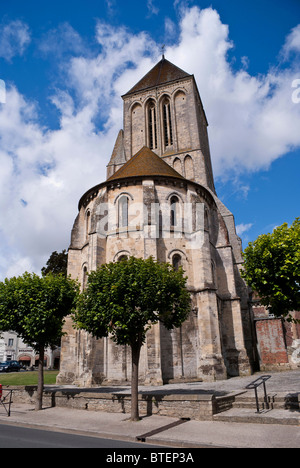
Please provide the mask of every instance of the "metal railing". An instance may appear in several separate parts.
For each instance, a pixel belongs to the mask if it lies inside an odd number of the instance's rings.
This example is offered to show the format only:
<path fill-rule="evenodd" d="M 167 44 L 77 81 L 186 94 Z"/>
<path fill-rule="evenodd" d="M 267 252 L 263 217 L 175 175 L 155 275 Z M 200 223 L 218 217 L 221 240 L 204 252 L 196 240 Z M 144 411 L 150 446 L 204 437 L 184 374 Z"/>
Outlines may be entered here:
<path fill-rule="evenodd" d="M 255 393 L 256 402 L 256 406 L 257 410 L 256 413 L 260 413 L 258 395 L 257 388 L 261 385 L 263 385 L 264 391 L 264 403 L 268 411 L 270 408 L 268 397 L 266 389 L 266 383 L 264 383 L 272 377 L 269 375 L 263 375 L 245 387 L 247 389 L 254 389 Z"/>
<path fill-rule="evenodd" d="M 7 390 L 6 393 L 7 391 L 6 395 L 2 395 L 5 390 L 2 392 L 2 388 L 1 387 L 0 402 L 0 406 L 1 404 L 4 408 L 6 412 L 8 417 L 10 417 L 11 411 L 12 398 L 13 390 Z"/>

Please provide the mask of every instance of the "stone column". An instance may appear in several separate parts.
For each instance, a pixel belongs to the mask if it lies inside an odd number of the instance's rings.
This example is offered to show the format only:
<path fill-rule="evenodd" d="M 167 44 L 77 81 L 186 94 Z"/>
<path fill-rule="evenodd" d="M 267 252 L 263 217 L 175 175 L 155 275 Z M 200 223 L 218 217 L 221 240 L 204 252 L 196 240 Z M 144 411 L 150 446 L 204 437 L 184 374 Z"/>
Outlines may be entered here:
<path fill-rule="evenodd" d="M 143 207 L 144 211 L 143 216 L 143 226 L 144 248 L 144 260 L 152 256 L 155 259 L 157 259 L 157 239 L 158 235 L 157 228 L 155 208 L 155 186 L 153 180 L 143 180 Z"/>
<path fill-rule="evenodd" d="M 229 376 L 236 376 L 251 375 L 251 368 L 248 356 L 245 347 L 244 334 L 241 313 L 241 302 L 238 297 L 225 300 L 223 300 L 222 307 L 223 324 L 225 328 L 225 332 L 227 345 L 225 352 Z"/>
<path fill-rule="evenodd" d="M 161 364 L 161 345 L 160 336 L 161 334 L 160 329 L 161 325 L 159 321 L 148 331 L 146 339 L 147 353 L 146 373 L 145 378 L 145 385 L 163 385 L 162 373 Z"/>
<path fill-rule="evenodd" d="M 219 329 L 218 310 L 216 291 L 208 289 L 200 292 L 196 295 L 197 300 L 198 316 L 199 341 L 198 364 L 198 376 L 205 381 L 212 381 L 226 379 L 227 375 L 222 353 L 220 335 Z"/>
<path fill-rule="evenodd" d="M 153 180 L 143 180 L 143 187 L 144 221 L 143 229 L 144 235 L 144 258 L 146 259 L 152 256 L 155 261 L 157 258 L 157 224 L 154 224 L 155 220 L 155 213 L 152 212 L 155 202 L 155 186 Z M 161 363 L 161 335 L 160 330 L 161 324 L 157 323 L 148 331 L 146 339 L 146 354 L 147 352 L 146 367 L 145 384 L 158 385 L 163 385 Z"/>
<path fill-rule="evenodd" d="M 222 379 L 226 379 L 227 375 L 222 353 L 218 312 L 218 303 L 212 268 L 211 249 L 209 230 L 209 226 L 205 219 L 205 211 L 203 205 L 202 216 L 203 214 L 202 227 L 199 223 L 198 229 L 202 230 L 202 237 L 199 230 L 197 248 L 190 250 L 190 256 L 192 260 L 194 283 L 194 307 L 196 307 L 198 316 L 198 338 L 199 342 L 198 351 L 198 376 L 204 380 L 212 381 Z"/>

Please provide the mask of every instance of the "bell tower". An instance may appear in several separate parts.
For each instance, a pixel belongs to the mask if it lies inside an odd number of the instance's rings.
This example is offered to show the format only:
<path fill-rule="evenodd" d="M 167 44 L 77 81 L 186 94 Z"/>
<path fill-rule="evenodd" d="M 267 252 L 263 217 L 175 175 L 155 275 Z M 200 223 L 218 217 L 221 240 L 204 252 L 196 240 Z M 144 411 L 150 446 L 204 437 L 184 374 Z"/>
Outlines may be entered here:
<path fill-rule="evenodd" d="M 238 375 L 247 375 L 252 371 L 253 341 L 248 289 L 240 276 L 243 260 L 240 240 L 236 233 L 233 214 L 224 206 L 215 193 L 207 129 L 208 125 L 194 76 L 188 74 L 163 57 L 131 90 L 122 96 L 124 105 L 123 129 L 119 132 L 107 170 L 107 179 L 87 191 L 79 200 L 79 211 L 73 227 L 68 255 L 68 273 L 85 287 L 88 273 L 95 270 L 101 265 L 130 257 L 143 258 L 152 257 L 158 261 L 170 263 L 175 268 L 182 267 L 187 277 L 187 287 L 191 295 L 191 312 L 181 329 L 167 330 L 160 322 L 148 330 L 146 342 L 141 352 L 139 382 L 154 385 L 175 381 L 215 380 Z M 108 338 L 95 339 L 82 330 L 75 330 L 70 316 L 66 321 L 61 349 L 61 365 L 57 383 L 71 383 L 84 386 L 127 382 L 130 378 L 130 354 L 127 348 L 118 346 Z"/>
<path fill-rule="evenodd" d="M 208 124 L 196 83 L 194 76 L 185 72 L 167 60 L 163 56 L 161 61 L 151 70 L 130 90 L 122 96 L 124 103 L 124 130 L 121 136 L 119 134 L 111 160 L 108 166 L 108 178 L 145 145 L 162 158 L 182 176 L 199 184 L 215 192 L 207 129 Z"/>

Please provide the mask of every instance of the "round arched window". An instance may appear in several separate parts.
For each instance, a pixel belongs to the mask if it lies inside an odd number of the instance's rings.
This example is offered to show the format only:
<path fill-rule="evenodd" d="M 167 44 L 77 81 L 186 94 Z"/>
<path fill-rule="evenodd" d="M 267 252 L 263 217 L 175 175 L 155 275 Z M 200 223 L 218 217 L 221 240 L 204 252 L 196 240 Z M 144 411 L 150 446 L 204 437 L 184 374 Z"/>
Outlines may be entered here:
<path fill-rule="evenodd" d="M 174 270 L 178 271 L 178 270 L 182 265 L 182 259 L 180 255 L 179 254 L 175 254 L 172 259 L 172 263 Z"/>
<path fill-rule="evenodd" d="M 177 196 L 172 196 L 170 200 L 170 206 L 171 222 L 171 226 L 177 226 L 178 224 L 179 206 L 179 200 Z"/>
<path fill-rule="evenodd" d="M 124 195 L 119 199 L 118 206 L 118 226 L 119 228 L 128 226 L 128 206 L 129 200 L 128 202 L 128 197 Z"/>
<path fill-rule="evenodd" d="M 166 148 L 173 145 L 173 134 L 172 125 L 171 110 L 170 99 L 166 97 L 163 101 L 162 104 L 163 127 L 164 145 L 165 149 Z"/>
<path fill-rule="evenodd" d="M 154 101 L 155 100 L 150 100 L 148 104 L 147 110 L 148 122 L 148 140 L 149 148 L 152 150 L 157 148 L 157 124 L 156 109 L 156 105 Z"/>

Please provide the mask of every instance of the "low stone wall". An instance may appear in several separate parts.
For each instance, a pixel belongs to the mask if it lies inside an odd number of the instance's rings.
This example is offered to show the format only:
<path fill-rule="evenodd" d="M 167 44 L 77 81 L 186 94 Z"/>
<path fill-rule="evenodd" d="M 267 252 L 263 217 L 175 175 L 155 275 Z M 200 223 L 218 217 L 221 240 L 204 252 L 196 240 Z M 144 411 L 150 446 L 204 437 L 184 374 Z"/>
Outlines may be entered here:
<path fill-rule="evenodd" d="M 216 400 L 213 394 L 158 394 L 144 393 L 139 395 L 139 408 L 141 416 L 156 414 L 162 416 L 166 416 L 180 418 L 188 418 L 194 420 L 212 420 L 213 416 L 216 412 Z M 66 390 L 47 390 L 44 392 L 43 407 L 65 407 L 75 409 L 131 414 L 131 395 L 122 393 L 104 393 L 93 390 L 87 392 L 79 389 L 70 389 Z M 36 387 L 32 386 L 15 387 L 13 394 L 13 402 L 20 403 L 34 404 L 36 396 Z"/>

